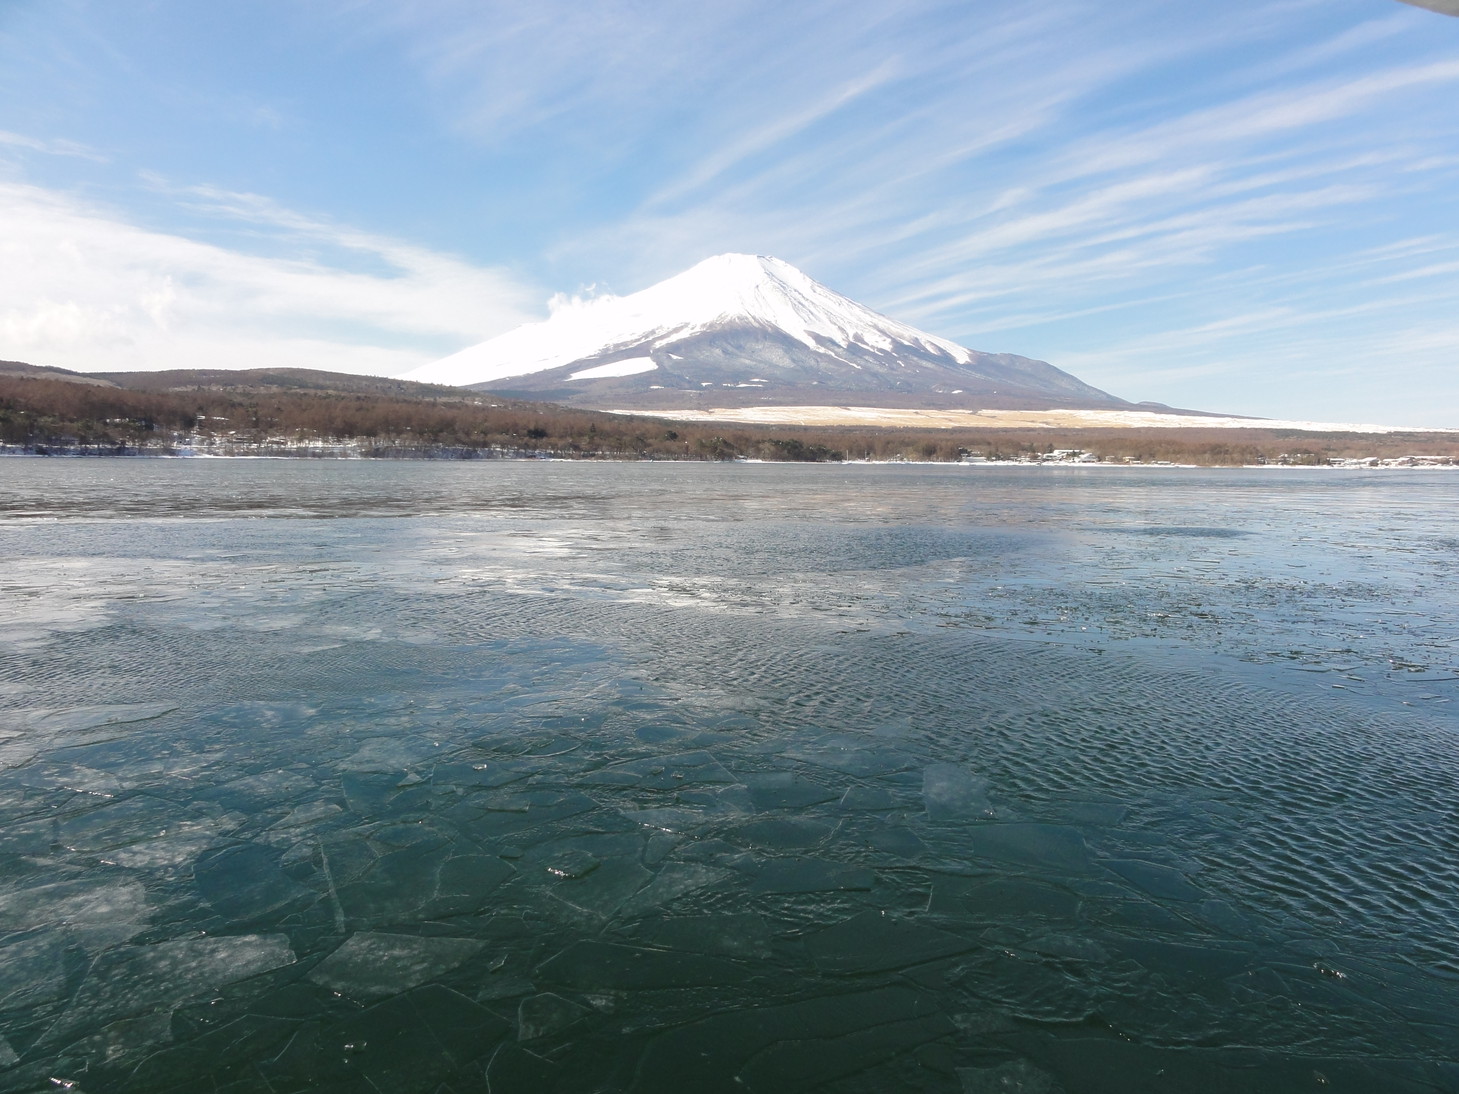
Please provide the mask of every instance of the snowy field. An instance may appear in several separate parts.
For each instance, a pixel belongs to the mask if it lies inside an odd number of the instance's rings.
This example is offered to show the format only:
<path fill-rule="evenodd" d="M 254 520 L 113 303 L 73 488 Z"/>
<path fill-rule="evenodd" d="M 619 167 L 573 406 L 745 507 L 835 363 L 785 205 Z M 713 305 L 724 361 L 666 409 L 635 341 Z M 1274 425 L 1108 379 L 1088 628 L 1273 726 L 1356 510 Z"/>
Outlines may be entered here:
<path fill-rule="evenodd" d="M 614 413 L 662 417 L 681 421 L 814 426 L 867 425 L 912 428 L 1124 428 L 1287 429 L 1315 432 L 1388 433 L 1418 432 L 1453 433 L 1459 430 L 1353 423 L 1331 423 L 1210 415 L 1188 415 L 1129 410 L 1079 410 L 1071 409 L 1040 411 L 928 409 L 900 409 L 854 406 L 759 406 L 660 411 L 637 409 L 617 409 Z"/>

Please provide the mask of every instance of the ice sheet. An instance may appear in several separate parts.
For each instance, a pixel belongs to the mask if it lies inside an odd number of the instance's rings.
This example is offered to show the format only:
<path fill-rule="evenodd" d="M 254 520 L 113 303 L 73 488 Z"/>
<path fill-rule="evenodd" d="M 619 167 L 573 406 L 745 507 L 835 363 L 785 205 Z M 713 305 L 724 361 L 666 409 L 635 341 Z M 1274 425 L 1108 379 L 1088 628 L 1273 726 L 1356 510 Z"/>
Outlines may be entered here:
<path fill-rule="evenodd" d="M 1452 505 L 1439 487 L 1390 496 L 1295 477 L 1085 486 L 918 469 L 281 466 L 276 475 L 202 482 L 132 464 L 140 484 L 105 517 L 0 529 L 36 589 L 62 578 L 98 613 L 82 629 L 35 638 L 27 615 L 0 650 L 0 1084 L 42 1090 L 55 1077 L 93 1091 L 479 1088 L 673 1089 L 698 1075 L 764 1091 L 848 1082 L 860 1089 L 1075 1089 L 1086 1069 L 1188 1075 L 1194 1058 L 1212 1084 L 1323 1075 L 1367 1089 L 1442 1089 L 1454 1065 L 1450 1023 L 1459 891 L 1443 808 L 1456 779 Z M 32 499 L 42 507 L 88 481 L 76 465 Z"/>

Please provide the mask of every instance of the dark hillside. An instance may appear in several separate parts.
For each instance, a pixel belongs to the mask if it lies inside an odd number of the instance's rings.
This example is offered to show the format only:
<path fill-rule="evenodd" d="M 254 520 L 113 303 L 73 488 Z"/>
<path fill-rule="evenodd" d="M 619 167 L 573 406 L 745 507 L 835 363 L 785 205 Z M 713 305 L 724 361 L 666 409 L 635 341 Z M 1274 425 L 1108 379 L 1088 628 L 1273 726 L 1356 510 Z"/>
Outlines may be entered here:
<path fill-rule="evenodd" d="M 104 386 L 115 386 L 111 381 L 97 377 L 78 373 L 54 366 L 39 366 L 17 361 L 0 361 L 0 377 L 10 376 L 51 379 L 59 381 Z"/>

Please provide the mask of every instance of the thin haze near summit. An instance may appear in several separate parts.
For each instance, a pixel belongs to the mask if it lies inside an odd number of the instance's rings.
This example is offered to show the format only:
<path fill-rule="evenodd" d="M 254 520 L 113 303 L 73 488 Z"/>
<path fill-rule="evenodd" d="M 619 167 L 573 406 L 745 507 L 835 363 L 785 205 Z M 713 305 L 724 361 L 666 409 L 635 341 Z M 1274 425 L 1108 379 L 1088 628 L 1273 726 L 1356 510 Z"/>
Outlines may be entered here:
<path fill-rule="evenodd" d="M 1459 23 L 1452 0 L 1097 4 L 979 4 L 732 0 L 697 11 L 666 3 L 532 4 L 339 0 L 191 5 L 169 0 L 129 10 L 88 0 L 59 5 L 24 1 L 0 6 L 0 358 L 85 371 L 280 366 L 399 376 L 552 314 L 549 303 L 631 295 L 721 253 L 771 254 L 878 313 L 957 346 L 1043 361 L 1123 398 L 1278 418 L 1459 427 L 1459 111 Z"/>

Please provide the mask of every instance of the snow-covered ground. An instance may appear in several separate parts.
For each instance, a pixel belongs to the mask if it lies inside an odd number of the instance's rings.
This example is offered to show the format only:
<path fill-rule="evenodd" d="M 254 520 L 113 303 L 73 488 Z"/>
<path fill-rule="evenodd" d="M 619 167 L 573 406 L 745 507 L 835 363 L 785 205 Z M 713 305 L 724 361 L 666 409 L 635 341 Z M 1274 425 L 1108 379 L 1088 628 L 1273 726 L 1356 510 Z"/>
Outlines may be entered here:
<path fill-rule="evenodd" d="M 573 380 L 629 376 L 655 370 L 659 366 L 649 357 L 634 357 L 595 366 L 572 373 L 568 379 Z"/>
<path fill-rule="evenodd" d="M 658 411 L 619 409 L 614 413 L 645 415 L 694 422 L 718 421 L 759 424 L 822 426 L 847 425 L 934 428 L 1158 428 L 1293 429 L 1317 432 L 1388 433 L 1407 432 L 1459 433 L 1459 430 L 1389 425 L 1282 420 L 1227 416 L 1184 415 L 1130 410 L 1058 409 L 1045 411 L 926 409 L 897 409 L 851 406 L 755 406 L 751 407 Z"/>

